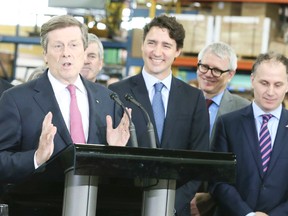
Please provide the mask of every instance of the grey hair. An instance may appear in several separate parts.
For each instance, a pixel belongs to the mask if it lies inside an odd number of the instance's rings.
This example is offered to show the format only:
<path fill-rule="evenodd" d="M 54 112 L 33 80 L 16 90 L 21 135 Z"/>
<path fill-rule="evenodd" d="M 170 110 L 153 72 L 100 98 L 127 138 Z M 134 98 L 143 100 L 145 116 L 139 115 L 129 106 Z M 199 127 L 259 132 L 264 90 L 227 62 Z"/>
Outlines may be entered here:
<path fill-rule="evenodd" d="M 82 38 L 84 49 L 86 49 L 88 45 L 87 41 L 88 39 L 88 29 L 86 25 L 82 23 L 72 16 L 68 15 L 61 15 L 59 16 L 55 16 L 53 17 L 41 26 L 40 36 L 41 40 L 41 45 L 44 51 L 47 52 L 48 38 L 48 33 L 54 30 L 59 29 L 60 29 L 72 26 L 78 26 L 80 29 L 82 34 Z"/>
<path fill-rule="evenodd" d="M 98 50 L 99 59 L 104 59 L 104 50 L 103 45 L 101 41 L 96 35 L 92 33 L 88 33 L 88 45 L 92 43 L 96 43 L 97 44 L 99 49 Z"/>
<path fill-rule="evenodd" d="M 216 42 L 212 43 L 203 48 L 198 54 L 198 61 L 200 62 L 203 57 L 206 53 L 210 52 L 222 59 L 228 58 L 229 60 L 229 69 L 235 71 L 236 71 L 237 67 L 237 56 L 235 52 L 232 48 L 232 47 L 227 44 L 223 42 Z"/>

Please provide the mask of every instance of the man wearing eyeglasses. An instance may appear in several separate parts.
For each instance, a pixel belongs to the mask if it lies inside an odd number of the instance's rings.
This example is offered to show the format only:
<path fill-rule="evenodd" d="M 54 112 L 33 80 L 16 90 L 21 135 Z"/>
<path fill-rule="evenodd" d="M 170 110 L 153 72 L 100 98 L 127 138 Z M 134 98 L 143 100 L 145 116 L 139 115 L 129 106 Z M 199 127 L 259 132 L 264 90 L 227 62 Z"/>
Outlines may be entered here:
<path fill-rule="evenodd" d="M 207 107 L 209 111 L 210 121 L 210 143 L 213 139 L 215 131 L 214 123 L 219 116 L 236 110 L 246 106 L 251 103 L 250 101 L 237 95 L 230 93 L 227 89 L 227 85 L 232 79 L 236 72 L 237 64 L 237 57 L 233 49 L 229 45 L 222 42 L 215 42 L 204 47 L 198 54 L 197 77 L 199 83 L 199 87 L 203 92 L 206 99 Z M 195 212 L 196 202 L 201 216 L 207 216 L 213 214 L 214 205 L 208 193 L 200 193 L 195 196 L 191 203 L 192 212 Z M 200 200 L 209 202 L 202 203 Z M 202 204 L 205 208 L 201 209 Z M 207 207 L 211 205 L 211 208 Z"/>
<path fill-rule="evenodd" d="M 237 57 L 233 49 L 229 45 L 222 42 L 215 42 L 205 47 L 200 51 L 198 55 L 198 59 L 197 78 L 199 83 L 199 87 L 203 92 L 206 99 L 212 100 L 212 102 L 208 109 L 209 109 L 210 121 L 210 140 L 212 140 L 214 136 L 214 123 L 218 116 L 241 108 L 248 105 L 250 102 L 246 99 L 237 95 L 230 93 L 227 89 L 227 85 L 232 79 L 236 72 L 237 64 Z"/>

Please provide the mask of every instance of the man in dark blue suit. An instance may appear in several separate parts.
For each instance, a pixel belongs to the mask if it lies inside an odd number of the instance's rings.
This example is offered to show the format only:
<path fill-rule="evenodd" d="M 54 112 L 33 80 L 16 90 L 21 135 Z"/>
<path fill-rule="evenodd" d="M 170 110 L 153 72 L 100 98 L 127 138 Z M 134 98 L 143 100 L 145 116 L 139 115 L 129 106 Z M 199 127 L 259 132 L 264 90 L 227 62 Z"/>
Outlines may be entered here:
<path fill-rule="evenodd" d="M 282 55 L 273 53 L 259 55 L 252 68 L 251 81 L 254 92 L 254 100 L 252 104 L 237 111 L 218 117 L 215 136 L 212 145 L 215 151 L 235 153 L 237 162 L 236 169 L 236 182 L 232 184 L 221 182 L 213 183 L 211 190 L 211 194 L 216 200 L 219 206 L 216 215 L 226 216 L 258 216 L 262 215 L 277 216 L 288 215 L 288 203 L 287 199 L 288 193 L 288 156 L 288 111 L 282 107 L 282 102 L 288 89 L 288 59 Z M 269 116 L 270 120 L 265 119 L 265 115 Z M 268 129 L 262 130 L 268 125 Z"/>
<path fill-rule="evenodd" d="M 12 88 L 4 92 L 0 101 L 0 173 L 0 183 L 21 182 L 35 171 L 41 165 L 51 159 L 67 146 L 76 142 L 70 137 L 70 95 L 67 86 L 73 84 L 76 88 L 76 97 L 81 116 L 80 120 L 83 125 L 84 142 L 88 143 L 116 145 L 126 145 L 129 138 L 128 121 L 127 115 L 122 116 L 122 110 L 110 99 L 109 95 L 111 91 L 101 85 L 93 83 L 82 78 L 79 73 L 84 63 L 84 52 L 87 46 L 87 27 L 72 16 L 66 15 L 53 17 L 41 26 L 41 44 L 43 48 L 44 58 L 48 68 L 41 77 L 21 85 Z M 117 126 L 120 121 L 119 127 L 113 127 L 113 121 Z"/>
<path fill-rule="evenodd" d="M 144 61 L 144 65 L 141 73 L 109 86 L 109 88 L 117 93 L 126 106 L 132 108 L 133 112 L 132 119 L 135 125 L 139 147 L 151 147 L 147 135 L 147 120 L 145 114 L 135 105 L 125 100 L 125 96 L 128 92 L 146 109 L 154 126 L 157 147 L 167 149 L 193 150 L 198 151 L 208 151 L 209 145 L 209 132 L 208 115 L 203 94 L 200 90 L 189 85 L 173 76 L 171 66 L 175 58 L 180 55 L 183 45 L 185 34 L 183 26 L 176 21 L 175 17 L 171 17 L 164 15 L 155 18 L 148 24 L 144 28 L 144 34 L 142 46 L 142 56 Z M 199 186 L 198 182 L 192 181 L 178 188 L 176 192 L 175 207 L 177 215 L 190 215 L 190 209 L 189 204 Z M 163 112 L 165 116 L 163 131 L 162 136 L 158 136 L 159 130 L 156 125 L 156 120 L 153 113 L 153 97 L 155 93 L 154 85 L 162 82 L 163 86 L 161 93 L 164 108 Z"/>

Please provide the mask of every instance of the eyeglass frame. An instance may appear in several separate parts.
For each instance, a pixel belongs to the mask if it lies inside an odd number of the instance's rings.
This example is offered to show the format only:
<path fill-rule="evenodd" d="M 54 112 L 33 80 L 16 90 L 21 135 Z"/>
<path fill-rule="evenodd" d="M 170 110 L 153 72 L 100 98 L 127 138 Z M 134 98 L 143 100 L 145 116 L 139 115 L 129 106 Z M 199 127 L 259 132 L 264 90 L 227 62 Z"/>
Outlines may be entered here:
<path fill-rule="evenodd" d="M 221 77 L 222 74 L 225 73 L 232 71 L 230 70 L 232 69 L 222 70 L 218 68 L 212 68 L 209 66 L 205 64 L 203 64 L 200 62 L 197 63 L 197 68 L 199 71 L 200 72 L 203 74 L 206 74 L 210 69 L 211 71 L 212 76 L 217 78 Z M 207 67 L 207 71 L 205 72 L 201 71 L 199 68 L 199 66 L 203 66 Z M 219 71 L 220 73 L 220 75 L 219 76 L 215 76 L 214 71 L 215 69 Z"/>

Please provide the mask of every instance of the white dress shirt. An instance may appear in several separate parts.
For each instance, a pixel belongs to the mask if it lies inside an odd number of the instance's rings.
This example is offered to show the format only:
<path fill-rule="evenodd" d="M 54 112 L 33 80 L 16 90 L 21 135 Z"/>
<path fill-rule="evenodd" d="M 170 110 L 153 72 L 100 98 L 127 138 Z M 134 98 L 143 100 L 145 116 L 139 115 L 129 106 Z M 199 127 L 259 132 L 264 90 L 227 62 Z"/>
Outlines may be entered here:
<path fill-rule="evenodd" d="M 160 82 L 161 82 L 165 85 L 164 86 L 161 92 L 162 96 L 162 98 L 165 110 L 165 115 L 166 117 L 168 102 L 169 98 L 169 94 L 171 87 L 172 77 L 172 73 L 171 71 L 170 75 L 163 80 L 160 80 L 156 78 L 148 73 L 143 69 L 142 72 L 145 83 L 149 96 L 149 98 L 152 105 L 152 103 L 153 97 L 155 93 L 154 84 Z"/>

